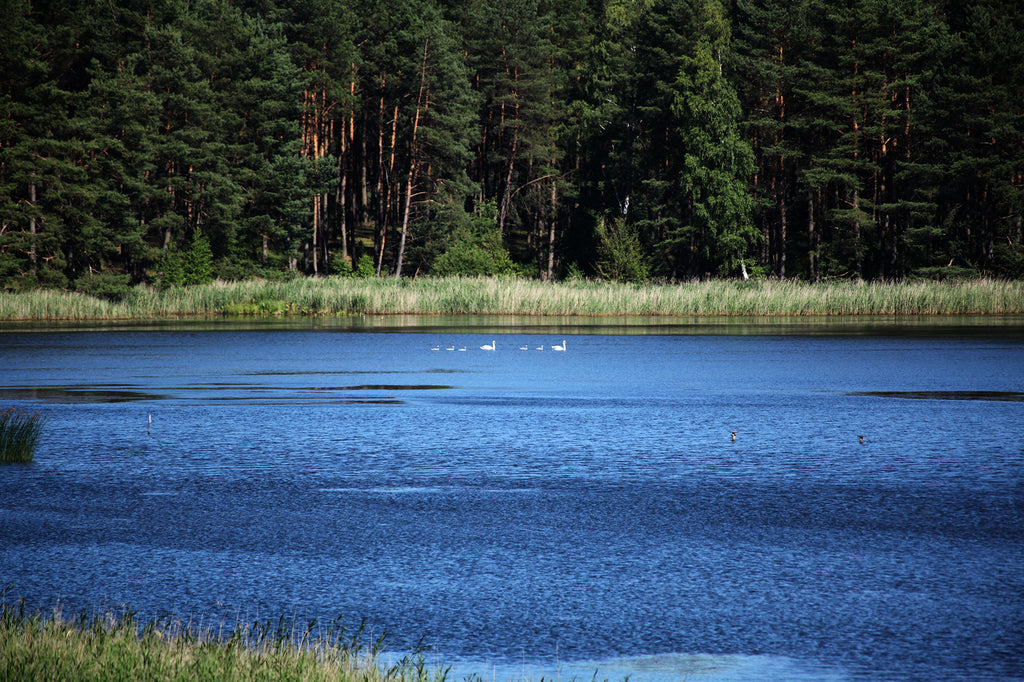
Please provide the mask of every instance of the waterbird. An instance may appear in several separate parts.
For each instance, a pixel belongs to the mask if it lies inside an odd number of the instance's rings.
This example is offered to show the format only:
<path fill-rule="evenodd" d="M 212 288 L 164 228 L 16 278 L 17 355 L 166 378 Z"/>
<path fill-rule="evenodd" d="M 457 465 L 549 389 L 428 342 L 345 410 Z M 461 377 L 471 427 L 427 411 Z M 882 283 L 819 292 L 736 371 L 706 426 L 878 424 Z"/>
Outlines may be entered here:
<path fill-rule="evenodd" d="M 520 346 L 520 350 L 527 350 L 529 349 L 528 345 L 522 345 L 524 346 Z"/>
<path fill-rule="evenodd" d="M 736 440 L 736 435 L 737 431 L 730 431 L 732 441 L 735 442 Z"/>
<path fill-rule="evenodd" d="M 864 435 L 860 435 L 858 436 L 860 444 L 864 445 Z"/>
<path fill-rule="evenodd" d="M 542 345 L 538 347 L 535 349 L 541 351 L 544 349 L 544 346 Z"/>
<path fill-rule="evenodd" d="M 555 351 L 565 351 L 566 349 L 566 343 L 564 339 L 563 338 L 562 344 L 561 346 L 557 345 L 554 345 L 550 348 Z"/>
<path fill-rule="evenodd" d="M 457 350 L 462 351 L 466 351 L 468 347 L 464 346 L 461 348 Z"/>
<path fill-rule="evenodd" d="M 483 350 L 492 351 L 496 349 L 496 344 L 494 340 L 492 340 L 492 343 L 488 345 L 484 345 L 480 347 L 482 351 Z"/>
<path fill-rule="evenodd" d="M 438 345 L 433 347 L 430 349 L 434 351 L 438 351 L 440 350 L 440 346 Z"/>
<path fill-rule="evenodd" d="M 447 348 L 446 350 L 450 351 L 454 351 L 456 346 L 452 345 L 448 347 Z"/>

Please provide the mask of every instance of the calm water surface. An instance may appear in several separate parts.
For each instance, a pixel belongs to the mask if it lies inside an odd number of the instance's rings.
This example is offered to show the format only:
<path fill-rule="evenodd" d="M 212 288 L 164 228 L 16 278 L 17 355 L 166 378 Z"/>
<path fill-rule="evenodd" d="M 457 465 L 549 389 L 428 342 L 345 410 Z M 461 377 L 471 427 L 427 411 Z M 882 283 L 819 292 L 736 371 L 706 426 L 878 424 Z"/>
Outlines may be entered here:
<path fill-rule="evenodd" d="M 0 466 L 0 581 L 40 608 L 60 601 L 68 612 L 130 607 L 147 616 L 171 613 L 233 623 L 285 616 L 367 622 L 398 655 L 422 638 L 437 661 L 493 679 L 549 676 L 643 680 L 1024 679 L 1024 326 L 981 328 L 875 325 L 608 327 L 356 327 L 307 322 L 287 325 L 0 329 L 0 406 L 26 406 L 50 417 L 34 464 Z"/>

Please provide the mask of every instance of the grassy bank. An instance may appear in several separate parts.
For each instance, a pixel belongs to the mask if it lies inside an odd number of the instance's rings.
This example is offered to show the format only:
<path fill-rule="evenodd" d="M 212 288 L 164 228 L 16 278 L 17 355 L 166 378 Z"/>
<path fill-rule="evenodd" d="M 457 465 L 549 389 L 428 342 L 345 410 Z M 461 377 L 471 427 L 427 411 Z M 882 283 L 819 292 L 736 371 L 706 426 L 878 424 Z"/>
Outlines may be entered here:
<path fill-rule="evenodd" d="M 11 682 L 145 680 L 154 682 L 210 680 L 220 682 L 271 680 L 362 682 L 445 682 L 446 670 L 429 666 L 422 655 L 410 655 L 393 664 L 382 664 L 382 640 L 366 642 L 360 631 L 353 635 L 334 625 L 320 626 L 314 621 L 301 628 L 284 620 L 235 627 L 229 632 L 175 621 L 153 622 L 140 626 L 131 613 L 65 619 L 58 611 L 50 615 L 26 614 L 22 604 L 3 604 L 0 616 L 0 678 Z"/>
<path fill-rule="evenodd" d="M 135 287 L 123 301 L 112 302 L 75 293 L 52 291 L 0 293 L 0 320 L 156 319 L 183 316 L 235 315 L 351 315 L 368 314 L 623 315 L 915 315 L 1024 313 L 1024 282 L 985 279 L 954 282 L 873 283 L 841 281 L 814 284 L 790 280 L 732 281 L 706 281 L 667 285 L 633 285 L 604 282 L 545 283 L 533 280 L 493 278 L 403 279 L 301 278 L 289 281 L 252 280 L 159 290 Z"/>

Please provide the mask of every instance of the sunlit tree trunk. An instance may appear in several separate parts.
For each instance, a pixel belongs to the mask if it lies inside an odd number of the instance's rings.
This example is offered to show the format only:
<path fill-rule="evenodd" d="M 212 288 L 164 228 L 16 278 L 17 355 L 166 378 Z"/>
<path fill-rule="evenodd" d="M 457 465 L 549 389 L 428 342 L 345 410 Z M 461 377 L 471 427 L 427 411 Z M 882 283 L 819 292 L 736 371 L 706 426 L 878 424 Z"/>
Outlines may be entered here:
<path fill-rule="evenodd" d="M 31 207 L 33 212 L 30 221 L 30 256 L 31 270 L 33 275 L 37 274 L 38 264 L 38 254 L 36 242 L 37 228 L 37 222 L 35 214 L 35 209 L 37 201 L 37 191 L 36 184 L 34 181 L 30 183 L 29 192 L 29 196 Z"/>
<path fill-rule="evenodd" d="M 405 247 L 410 219 L 411 201 L 414 191 L 419 163 L 417 147 L 417 136 L 421 113 L 428 105 L 428 98 L 426 92 L 426 74 L 429 40 L 425 40 L 421 68 L 421 78 L 412 128 L 410 144 L 410 167 L 404 199 L 403 214 L 394 274 L 395 279 L 401 278 Z"/>
<path fill-rule="evenodd" d="M 556 231 L 556 226 L 558 218 L 557 185 L 557 178 L 551 178 L 550 209 L 548 217 L 547 265 L 544 279 L 551 281 L 554 276 L 554 271 Z"/>
<path fill-rule="evenodd" d="M 326 157 L 332 133 L 333 126 L 329 116 L 329 110 L 332 104 L 328 102 L 326 86 L 304 90 L 303 133 L 303 156 L 316 161 Z M 320 274 L 322 260 L 326 264 L 327 247 L 326 243 L 326 195 L 319 191 L 311 200 L 311 231 L 307 253 L 307 265 L 313 274 Z M 327 74 L 321 69 L 316 69 L 321 71 L 322 82 L 326 82 Z"/>

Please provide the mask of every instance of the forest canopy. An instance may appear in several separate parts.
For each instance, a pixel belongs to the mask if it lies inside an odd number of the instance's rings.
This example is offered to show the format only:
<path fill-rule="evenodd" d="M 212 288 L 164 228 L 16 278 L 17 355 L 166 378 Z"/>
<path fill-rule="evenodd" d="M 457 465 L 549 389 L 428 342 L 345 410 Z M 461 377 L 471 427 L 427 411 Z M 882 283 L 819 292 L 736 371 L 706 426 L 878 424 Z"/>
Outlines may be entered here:
<path fill-rule="evenodd" d="M 840 5 L 820 0 L 319 0 L 0 0 L 0 288 L 53 287 L 111 295 L 132 284 L 170 285 L 253 276 L 479 274 L 673 281 L 754 275 L 805 279 L 1024 276 L 1024 12 L 1011 0 L 952 3 L 939 0 L 858 0 Z"/>

